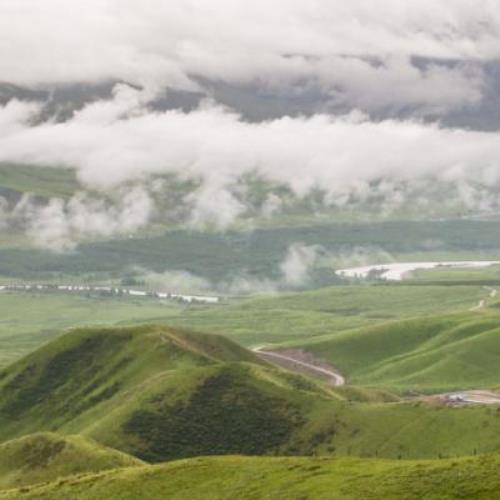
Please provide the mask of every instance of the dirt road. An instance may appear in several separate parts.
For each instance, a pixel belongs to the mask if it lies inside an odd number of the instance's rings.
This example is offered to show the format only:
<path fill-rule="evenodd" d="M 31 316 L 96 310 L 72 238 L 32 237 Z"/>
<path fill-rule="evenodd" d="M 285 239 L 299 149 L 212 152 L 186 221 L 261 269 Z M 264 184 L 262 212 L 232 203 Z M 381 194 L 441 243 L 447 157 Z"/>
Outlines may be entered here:
<path fill-rule="evenodd" d="M 500 404 L 500 393 L 486 390 L 468 390 L 459 392 L 442 394 L 437 397 L 443 402 L 455 406 L 462 405 L 480 404 L 485 405 Z"/>
<path fill-rule="evenodd" d="M 261 347 L 253 349 L 256 354 L 266 360 L 290 370 L 315 376 L 327 379 L 333 386 L 341 386 L 345 384 L 345 378 L 336 371 L 330 366 L 324 362 L 316 358 L 311 354 L 298 349 L 286 349 L 278 351 L 265 350 Z"/>
<path fill-rule="evenodd" d="M 477 390 L 468 390 L 445 393 L 428 396 L 422 398 L 424 401 L 433 402 L 444 405 L 455 407 L 478 405 L 500 405 L 500 392 L 476 389 Z"/>

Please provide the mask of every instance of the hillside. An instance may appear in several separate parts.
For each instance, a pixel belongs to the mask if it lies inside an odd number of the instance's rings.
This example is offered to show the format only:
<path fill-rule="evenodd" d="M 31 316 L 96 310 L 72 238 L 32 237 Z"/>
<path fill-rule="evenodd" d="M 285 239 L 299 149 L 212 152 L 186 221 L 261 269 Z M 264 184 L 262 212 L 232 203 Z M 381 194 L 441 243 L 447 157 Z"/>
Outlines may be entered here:
<path fill-rule="evenodd" d="M 95 472 L 122 467 L 128 467 L 142 464 L 140 460 L 109 448 L 104 447 L 95 442 L 79 436 L 60 436 L 50 433 L 39 433 L 6 442 L 0 445 L 0 488 L 10 488 L 43 482 L 47 482 L 63 476 L 74 474 Z"/>
<path fill-rule="evenodd" d="M 0 441 L 43 431 L 53 431 L 65 435 L 79 434 L 149 462 L 156 462 L 200 455 L 229 454 L 268 455 L 349 455 L 394 458 L 431 458 L 500 451 L 500 420 L 495 409 L 482 407 L 452 408 L 399 399 L 386 392 L 359 386 L 332 388 L 266 364 L 249 351 L 222 337 L 188 332 L 157 325 L 136 327 L 75 330 L 59 338 L 0 373 Z"/>
<path fill-rule="evenodd" d="M 336 396 L 307 379 L 272 368 L 245 349 L 222 337 L 192 333 L 159 326 L 145 326 L 136 328 L 91 329 L 77 330 L 63 336 L 0 373 L 0 438 L 6 439 L 45 430 L 90 436 L 103 444 L 122 450 L 149 461 L 158 461 L 195 455 L 236 453 L 263 454 L 289 450 L 310 418 L 310 414 Z M 312 446 L 308 436 L 296 451 L 306 452 Z"/>
<path fill-rule="evenodd" d="M 342 331 L 409 318 L 465 311 L 476 305 L 490 293 L 481 286 L 454 286 L 450 287 L 434 286 L 378 286 L 352 285 L 327 287 L 315 290 L 278 294 L 263 295 L 230 302 L 217 308 L 193 308 L 180 315 L 169 318 L 169 323 L 191 329 L 221 334 L 233 339 L 246 346 L 261 345 L 265 343 L 280 343 L 292 341 L 305 342 L 314 337 L 332 334 Z"/>
<path fill-rule="evenodd" d="M 332 363 L 347 377 L 350 383 L 388 388 L 392 390 L 435 392 L 473 388 L 495 387 L 500 385 L 500 352 L 498 348 L 498 337 L 500 333 L 500 316 L 495 312 L 489 311 L 446 315 L 402 321 L 325 336 L 307 343 L 301 343 L 300 347 L 316 354 Z"/>
<path fill-rule="evenodd" d="M 0 293 L 0 369 L 16 361 L 62 333 L 66 329 L 81 326 L 122 325 L 155 322 L 197 331 L 220 334 L 232 339 L 245 346 L 250 346 L 291 341 L 308 341 L 313 337 L 394 320 L 425 315 L 467 310 L 476 305 L 490 293 L 479 286 L 354 286 L 329 287 L 318 290 L 281 294 L 262 295 L 249 298 L 232 298 L 214 306 L 196 306 L 187 308 L 179 304 L 140 298 L 90 296 L 59 293 L 14 292 Z"/>
<path fill-rule="evenodd" d="M 11 499 L 24 498 L 53 500 L 62 499 L 92 500 L 101 498 L 122 500 L 144 498 L 145 491 L 149 500 L 168 498 L 178 500 L 217 500 L 279 498 L 294 500 L 305 499 L 330 499 L 335 498 L 347 500 L 370 499 L 440 500 L 462 498 L 490 500 L 500 498 L 500 477 L 497 472 L 500 465 L 500 456 L 488 456 L 419 462 L 357 459 L 281 458 L 252 458 L 244 457 L 198 458 L 161 465 L 120 469 L 91 476 L 67 478 L 44 486 L 26 488 L 21 492 L 5 492 L 0 498 Z"/>
<path fill-rule="evenodd" d="M 0 293 L 0 315 L 2 319 L 0 326 L 0 370 L 17 361 L 22 357 L 33 352 L 49 341 L 59 336 L 69 329 L 84 326 L 126 325 L 149 322 L 152 318 L 166 320 L 169 316 L 177 314 L 181 306 L 173 303 L 167 304 L 151 300 L 138 300 L 133 298 L 74 295 L 53 293 L 45 294 L 21 292 L 17 293 Z"/>

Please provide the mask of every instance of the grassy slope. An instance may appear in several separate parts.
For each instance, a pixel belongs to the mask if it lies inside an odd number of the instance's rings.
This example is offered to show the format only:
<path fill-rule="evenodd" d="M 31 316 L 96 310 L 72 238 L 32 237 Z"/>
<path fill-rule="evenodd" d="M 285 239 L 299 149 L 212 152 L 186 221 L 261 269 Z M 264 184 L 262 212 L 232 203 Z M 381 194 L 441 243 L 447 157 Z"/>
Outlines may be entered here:
<path fill-rule="evenodd" d="M 231 457 L 190 459 L 164 465 L 139 467 L 112 471 L 88 477 L 72 477 L 44 486 L 27 488 L 22 492 L 6 492 L 4 498 L 61 499 L 95 500 L 104 498 L 125 500 L 138 498 L 187 500 L 200 499 L 209 500 L 238 499 L 255 500 L 264 498 L 297 500 L 316 499 L 404 499 L 408 500 L 465 498 L 489 500 L 500 498 L 499 455 L 459 459 L 418 462 L 351 459 L 265 458 Z"/>
<path fill-rule="evenodd" d="M 497 313 L 486 311 L 440 316 L 402 321 L 369 328 L 363 328 L 325 337 L 300 345 L 305 349 L 311 351 L 332 362 L 347 376 L 351 383 L 385 387 L 400 391 L 407 390 L 439 391 L 483 387 L 494 387 L 500 385 L 500 351 L 498 339 L 500 332 L 500 317 Z"/>
<path fill-rule="evenodd" d="M 414 279 L 434 281 L 460 281 L 483 280 L 500 280 L 500 265 L 495 265 L 485 268 L 469 269 L 440 267 L 430 270 L 419 270 L 412 273 Z"/>
<path fill-rule="evenodd" d="M 196 330 L 222 334 L 248 346 L 267 343 L 277 343 L 295 340 L 308 340 L 313 337 L 387 321 L 445 311 L 467 310 L 490 292 L 479 287 L 392 287 L 350 286 L 325 288 L 319 290 L 289 294 L 264 296 L 230 301 L 227 305 L 212 307 L 197 306 L 188 308 L 173 304 L 167 305 L 150 300 L 134 299 L 89 298 L 59 294 L 34 294 L 28 293 L 0 294 L 0 367 L 8 365 L 58 335 L 66 328 L 84 325 L 106 325 L 135 323 L 149 321 L 164 322 Z"/>
<path fill-rule="evenodd" d="M 332 391 L 299 376 L 268 367 L 249 352 L 224 338 L 178 331 L 159 326 L 78 331 L 64 336 L 25 358 L 0 374 L 0 440 L 51 429 L 66 434 L 83 434 L 101 443 L 150 461 L 157 461 L 198 455 L 235 453 L 256 454 L 328 454 L 415 458 L 460 455 L 500 450 L 500 413 L 491 408 L 445 408 L 410 402 L 376 403 L 396 400 L 386 394 L 378 394 L 363 388 L 349 388 Z"/>
<path fill-rule="evenodd" d="M 489 292 L 481 287 L 470 286 L 444 287 L 435 286 L 425 287 L 416 287 L 404 286 L 353 286 L 331 287 L 312 291 L 246 299 L 225 306 L 214 308 L 195 308 L 188 310 L 181 316 L 170 319 L 170 323 L 189 328 L 222 334 L 232 338 L 247 346 L 304 339 L 369 325 L 411 317 L 470 309 L 487 296 Z"/>
<path fill-rule="evenodd" d="M 12 294 L 0 294 L 0 368 L 6 366 L 39 347 L 43 344 L 59 335 L 67 328 L 86 325 L 98 325 L 125 324 L 129 322 L 145 321 L 155 318 L 161 318 L 165 321 L 168 317 L 179 312 L 180 306 L 162 304 L 151 300 L 117 299 L 98 297 L 89 298 L 59 294 L 47 295 L 40 295 L 24 293 Z"/>
<path fill-rule="evenodd" d="M 95 438 L 100 442 L 153 461 L 211 453 L 271 453 L 290 446 L 294 436 L 299 434 L 313 410 L 335 396 L 305 379 L 269 367 L 250 352 L 222 337 L 181 332 L 160 326 L 76 331 L 61 337 L 0 373 L 0 440 L 42 430 L 56 430 L 66 433 L 81 433 Z M 297 450 L 305 452 L 311 447 L 307 437 Z"/>
<path fill-rule="evenodd" d="M 140 460 L 113 449 L 104 447 L 95 442 L 79 436 L 60 436 L 50 433 L 37 433 L 6 442 L 0 445 L 0 488 L 15 487 L 42 482 L 48 482 L 60 477 L 75 474 L 94 472 L 143 464 Z"/>

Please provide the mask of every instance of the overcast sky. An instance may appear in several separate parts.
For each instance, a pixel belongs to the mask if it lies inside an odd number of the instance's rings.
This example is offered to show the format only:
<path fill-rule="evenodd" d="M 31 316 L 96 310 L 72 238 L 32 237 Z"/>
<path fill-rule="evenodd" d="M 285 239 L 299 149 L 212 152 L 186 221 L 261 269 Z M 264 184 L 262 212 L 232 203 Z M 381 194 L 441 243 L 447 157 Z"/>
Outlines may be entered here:
<path fill-rule="evenodd" d="M 0 5 L 0 81 L 29 85 L 107 80 L 121 80 L 154 88 L 167 86 L 193 90 L 199 88 L 199 77 L 236 84 L 252 84 L 273 91 L 317 85 L 326 95 L 369 109 L 390 105 L 431 107 L 437 110 L 470 105 L 481 99 L 483 79 L 483 63 L 497 59 L 500 54 L 500 4 L 494 0 L 404 0 L 380 0 L 376 2 L 364 0 L 255 0 L 248 2 L 233 0 L 143 0 L 87 0 L 83 3 L 64 0 L 1 0 Z M 414 57 L 426 59 L 426 64 L 415 65 Z"/>
<path fill-rule="evenodd" d="M 483 131 L 483 123 L 500 115 L 496 98 L 500 49 L 500 2 L 493 0 L 253 0 L 86 0 L 82 2 L 63 0 L 1 0 L 0 5 L 0 82 L 32 89 L 53 89 L 62 86 L 110 82 L 111 95 L 86 103 L 63 121 L 38 119 L 45 103 L 25 96 L 21 99 L 7 97 L 0 109 L 0 160 L 77 168 L 80 180 L 87 186 L 106 190 L 156 172 L 173 172 L 204 179 L 196 197 L 194 219 L 205 213 L 220 213 L 225 225 L 243 210 L 226 187 L 249 170 L 277 182 L 287 183 L 299 196 L 318 186 L 337 197 L 353 189 L 362 190 L 374 179 L 384 177 L 394 181 L 423 178 L 496 187 L 500 178 L 500 133 Z M 187 110 L 155 107 L 167 88 L 167 98 L 174 92 L 204 95 Z M 248 115 L 258 108 L 261 120 L 248 121 Z"/>

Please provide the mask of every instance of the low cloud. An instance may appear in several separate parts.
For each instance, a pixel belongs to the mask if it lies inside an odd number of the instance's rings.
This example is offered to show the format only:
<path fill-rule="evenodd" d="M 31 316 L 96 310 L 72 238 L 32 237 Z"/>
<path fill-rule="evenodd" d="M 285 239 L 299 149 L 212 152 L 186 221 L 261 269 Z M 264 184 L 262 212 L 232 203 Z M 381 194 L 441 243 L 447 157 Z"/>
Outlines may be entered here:
<path fill-rule="evenodd" d="M 328 255 L 319 245 L 308 246 L 297 242 L 290 245 L 282 260 L 277 267 L 277 277 L 273 279 L 250 276 L 243 270 L 229 278 L 220 281 L 214 282 L 184 270 L 167 270 L 163 272 L 156 272 L 142 268 L 136 267 L 130 270 L 130 275 L 136 282 L 140 283 L 153 290 L 175 293 L 215 293 L 231 295 L 244 295 L 258 293 L 272 293 L 280 290 L 304 288 L 311 284 L 313 270 L 318 263 Z"/>
<path fill-rule="evenodd" d="M 68 249 L 81 239 L 132 233 L 152 222 L 178 221 L 194 228 L 226 229 L 242 217 L 268 217 L 288 207 L 290 200 L 304 200 L 314 195 L 317 199 L 310 207 L 312 211 L 330 207 L 353 207 L 365 205 L 383 216 L 413 207 L 414 212 L 431 213 L 434 205 L 452 214 L 455 204 L 466 210 L 484 212 L 498 210 L 500 203 L 500 133 L 449 129 L 414 121 L 389 120 L 375 122 L 359 111 L 340 116 L 287 117 L 259 123 L 247 123 L 237 113 L 208 101 L 191 112 L 178 111 L 153 112 L 146 106 L 152 96 L 149 92 L 121 84 L 115 88 L 112 99 L 90 103 L 64 123 L 35 121 L 41 106 L 28 102 L 11 101 L 0 109 L 0 162 L 74 168 L 83 189 L 69 200 L 53 199 L 43 206 L 23 203 L 14 210 L 18 216 L 23 209 L 29 233 L 37 245 L 55 249 Z M 248 176 L 281 189 L 269 192 L 255 205 L 251 188 L 242 181 Z M 175 186 L 162 192 L 163 181 L 155 181 L 156 176 L 169 176 L 179 183 L 191 183 L 184 191 Z M 2 220 L 6 219 L 4 206 Z"/>
<path fill-rule="evenodd" d="M 306 285 L 310 277 L 310 273 L 314 266 L 317 262 L 321 248 L 317 245 L 313 246 L 309 246 L 299 243 L 295 243 L 289 247 L 286 257 L 280 266 L 281 272 L 283 277 L 282 280 L 284 284 L 293 287 L 300 287 Z"/>
<path fill-rule="evenodd" d="M 135 232 L 149 223 L 152 212 L 152 200 L 146 192 L 139 188 L 123 191 L 122 197 L 113 201 L 100 198 L 94 199 L 83 193 L 79 193 L 68 200 L 53 198 L 45 205 L 40 205 L 28 197 L 23 198 L 10 213 L 10 221 L 23 227 L 36 246 L 59 252 L 71 250 L 83 239 L 94 238 L 102 238 L 119 235 L 126 235 Z"/>
<path fill-rule="evenodd" d="M 463 0 L 410 0 L 403 9 L 397 0 L 380 0 L 376 7 L 363 0 L 340 1 L 320 0 L 310 3 L 299 0 L 255 0 L 251 3 L 217 0 L 206 3 L 190 0 L 136 2 L 131 0 L 87 0 L 84 6 L 62 0 L 4 0 L 0 5 L 0 19 L 6 19 L 0 34 L 0 81 L 34 86 L 80 82 L 125 81 L 155 90 L 167 87 L 200 91 L 203 79 L 238 85 L 254 85 L 264 92 L 284 93 L 299 92 L 311 86 L 331 96 L 334 101 L 370 111 L 386 107 L 414 107 L 435 111 L 475 104 L 481 96 L 482 76 L 478 63 L 499 58 L 500 8 L 496 2 L 480 2 L 479 6 Z M 431 61 L 426 67 L 415 63 L 415 57 Z"/>
<path fill-rule="evenodd" d="M 0 160 L 47 165 L 59 165 L 76 168 L 81 181 L 90 188 L 105 189 L 155 173 L 171 172 L 204 179 L 203 190 L 215 189 L 239 178 L 242 174 L 253 171 L 278 182 L 288 183 L 297 194 L 305 194 L 311 187 L 320 185 L 329 190 L 388 176 L 398 179 L 409 179 L 432 175 L 439 179 L 452 181 L 474 179 L 487 184 L 497 183 L 500 177 L 497 158 L 500 147 L 500 134 L 447 129 L 412 121 L 387 120 L 382 122 L 373 122 L 360 112 L 341 116 L 316 115 L 309 118 L 283 118 L 257 124 L 244 122 L 239 115 L 209 102 L 193 112 L 171 111 L 154 113 L 141 106 L 140 91 L 129 89 L 117 92 L 113 101 L 101 101 L 85 107 L 66 123 L 44 123 L 32 127 L 33 103 L 13 103 L 0 109 L 0 123 L 6 123 L 0 139 Z"/>

